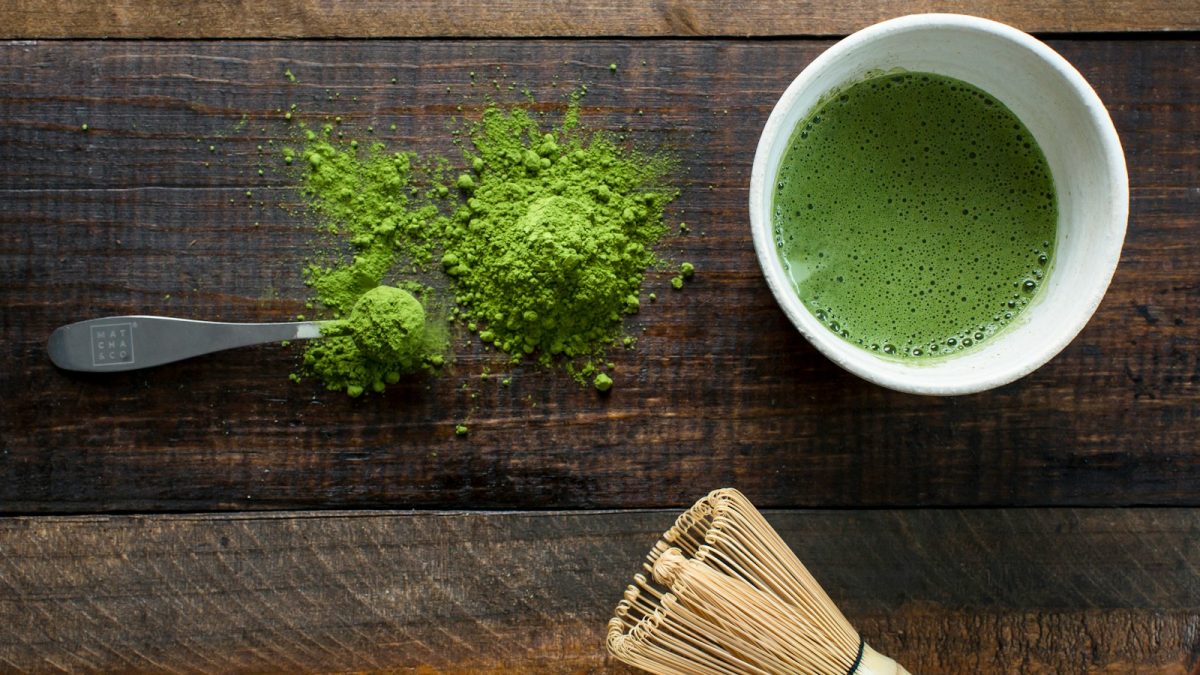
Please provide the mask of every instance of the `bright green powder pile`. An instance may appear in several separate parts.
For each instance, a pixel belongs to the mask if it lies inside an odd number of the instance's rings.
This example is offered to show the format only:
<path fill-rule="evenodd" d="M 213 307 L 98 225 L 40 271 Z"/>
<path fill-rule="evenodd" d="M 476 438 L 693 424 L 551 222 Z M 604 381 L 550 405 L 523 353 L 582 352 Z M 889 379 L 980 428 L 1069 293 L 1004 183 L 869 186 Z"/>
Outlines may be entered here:
<path fill-rule="evenodd" d="M 466 153 L 473 171 L 460 176 L 456 185 L 466 198 L 446 230 L 442 264 L 455 281 L 457 299 L 469 319 L 481 328 L 479 336 L 515 358 L 531 353 L 545 365 L 558 355 L 582 359 L 582 373 L 594 371 L 596 357 L 620 335 L 622 315 L 638 312 L 640 290 L 645 270 L 658 261 L 651 247 L 664 235 L 663 209 L 678 193 L 663 182 L 672 162 L 665 159 L 622 148 L 604 134 L 589 135 L 577 130 L 578 104 L 574 101 L 560 127 L 543 134 L 536 120 L 521 108 L 506 111 L 490 106 L 470 135 L 472 146 Z"/>
<path fill-rule="evenodd" d="M 369 389 L 378 392 L 399 381 L 401 374 L 418 371 L 445 348 L 444 333 L 427 329 L 425 309 L 414 296 L 405 290 L 387 286 L 377 286 L 361 295 L 355 303 L 349 317 L 335 322 L 322 332 L 332 336 L 312 342 L 305 354 L 305 366 L 333 389 L 344 390 L 353 397 Z"/>
<path fill-rule="evenodd" d="M 306 167 L 304 189 L 310 208 L 319 216 L 327 233 L 348 239 L 353 251 L 348 259 L 308 266 L 305 275 L 318 300 L 335 318 L 348 318 L 342 328 L 351 333 L 309 342 L 304 355 L 304 369 L 320 378 L 328 388 L 356 396 L 368 390 L 379 392 L 405 374 L 441 364 L 447 345 L 447 329 L 432 321 L 427 327 L 424 307 L 408 292 L 382 285 L 384 277 L 403 262 L 418 267 L 431 261 L 435 242 L 445 220 L 427 198 L 412 193 L 413 155 L 387 152 L 381 143 L 362 151 L 349 144 L 333 144 L 331 127 L 326 127 L 319 133 L 308 130 L 303 151 L 284 150 L 285 162 L 301 161 Z"/>
<path fill-rule="evenodd" d="M 306 271 L 308 282 L 315 290 L 319 301 L 337 312 L 346 313 L 363 292 L 379 284 L 382 277 L 401 260 L 420 267 L 431 260 L 438 234 L 444 226 L 437 207 L 426 199 L 417 199 L 411 186 L 414 155 L 407 153 L 388 153 L 382 143 L 374 143 L 364 152 L 348 144 L 334 145 L 331 127 L 327 125 L 320 133 L 306 130 L 306 143 L 299 159 L 309 166 L 303 187 L 311 206 L 330 233 L 348 237 L 354 248 L 354 260 L 322 266 L 310 266 Z M 284 149 L 285 160 L 292 161 L 296 154 L 294 150 Z"/>
<path fill-rule="evenodd" d="M 350 316 L 354 306 L 398 265 L 420 270 L 440 249 L 442 266 L 451 278 L 461 315 L 482 339 L 518 360 L 529 354 L 547 366 L 562 356 L 580 378 L 599 371 L 600 355 L 621 336 L 622 316 L 637 312 L 644 271 L 658 262 L 652 248 L 666 232 L 662 211 L 679 193 L 664 180 L 674 164 L 669 159 L 620 147 L 608 135 L 583 133 L 578 127 L 578 100 L 574 98 L 560 126 L 544 133 L 528 111 L 487 106 L 481 121 L 469 130 L 470 145 L 464 151 L 471 169 L 455 181 L 458 199 L 443 185 L 421 193 L 413 187 L 414 155 L 386 152 L 381 143 L 364 150 L 333 140 L 329 125 L 320 133 L 307 131 L 303 151 L 285 150 L 285 160 L 306 166 L 304 187 L 311 206 L 331 234 L 348 238 L 354 249 L 351 259 L 309 267 L 306 277 L 320 303 L 338 317 Z M 305 367 L 329 387 L 356 395 L 366 390 L 381 391 L 404 373 L 441 363 L 445 334 L 426 326 L 425 334 L 444 338 L 420 341 L 404 358 L 378 352 L 361 338 L 338 337 L 312 342 L 305 353 Z M 450 193 L 453 217 L 442 216 L 434 200 Z M 596 387 L 608 389 L 612 378 L 601 372 Z"/>
<path fill-rule="evenodd" d="M 421 340 L 425 332 L 425 311 L 419 301 L 407 291 L 389 286 L 378 286 L 362 295 L 356 303 L 347 322 L 350 334 L 360 349 L 369 357 L 381 362 L 396 362 L 402 366 L 415 367 L 423 356 Z"/>

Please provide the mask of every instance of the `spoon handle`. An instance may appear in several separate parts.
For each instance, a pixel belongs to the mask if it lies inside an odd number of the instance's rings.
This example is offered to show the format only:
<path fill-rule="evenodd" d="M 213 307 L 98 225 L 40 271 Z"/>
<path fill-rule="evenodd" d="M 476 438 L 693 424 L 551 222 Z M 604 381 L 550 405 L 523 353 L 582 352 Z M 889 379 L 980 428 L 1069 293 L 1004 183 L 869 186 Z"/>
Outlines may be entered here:
<path fill-rule="evenodd" d="M 331 322 L 243 323 L 212 322 L 166 317 L 133 315 L 98 318 L 70 324 L 56 329 L 49 338 L 47 348 L 51 360 L 56 366 L 68 370 L 91 372 L 124 371 L 151 367 L 226 349 L 278 341 L 321 337 L 322 326 Z"/>

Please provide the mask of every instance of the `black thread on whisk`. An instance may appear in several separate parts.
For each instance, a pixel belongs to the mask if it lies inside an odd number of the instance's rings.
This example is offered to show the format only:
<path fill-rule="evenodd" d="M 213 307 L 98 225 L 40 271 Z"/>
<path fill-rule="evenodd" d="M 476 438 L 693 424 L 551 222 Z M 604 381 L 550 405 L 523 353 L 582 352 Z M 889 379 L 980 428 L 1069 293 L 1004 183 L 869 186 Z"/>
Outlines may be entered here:
<path fill-rule="evenodd" d="M 864 654 L 865 642 L 860 636 L 860 644 L 856 658 L 847 672 L 847 675 L 854 675 L 862 660 Z"/>

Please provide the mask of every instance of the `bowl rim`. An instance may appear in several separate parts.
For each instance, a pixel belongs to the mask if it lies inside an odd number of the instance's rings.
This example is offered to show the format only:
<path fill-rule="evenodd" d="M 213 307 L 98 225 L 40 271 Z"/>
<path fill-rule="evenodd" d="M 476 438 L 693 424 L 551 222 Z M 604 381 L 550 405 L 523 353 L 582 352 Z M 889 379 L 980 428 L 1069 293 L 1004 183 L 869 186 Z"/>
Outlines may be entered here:
<path fill-rule="evenodd" d="M 1062 351 L 1084 328 L 1103 299 L 1119 261 L 1127 227 L 1129 203 L 1128 173 L 1123 149 L 1110 115 L 1091 85 L 1063 56 L 1032 36 L 1000 22 L 962 14 L 926 13 L 903 16 L 868 26 L 839 41 L 803 68 L 775 103 L 761 133 L 753 162 L 749 191 L 749 219 L 758 262 L 769 287 L 781 308 L 806 340 L 837 365 L 866 380 L 897 391 L 926 395 L 960 395 L 980 392 L 1008 384 L 1034 371 Z M 785 128 L 785 118 L 807 87 L 830 65 L 864 43 L 890 35 L 912 31 L 938 31 L 947 29 L 972 30 L 1005 40 L 1031 52 L 1071 84 L 1072 94 L 1081 101 L 1096 132 L 1105 160 L 1106 177 L 1114 189 L 1111 198 L 1111 217 L 1102 231 L 1106 242 L 1099 258 L 1094 259 L 1092 282 L 1077 299 L 1078 321 L 1056 339 L 1047 341 L 1003 370 L 963 371 L 951 381 L 942 378 L 956 356 L 938 362 L 905 364 L 900 373 L 877 366 L 904 362 L 883 359 L 838 337 L 818 323 L 795 293 L 778 256 L 772 230 L 771 207 L 764 188 L 775 179 L 767 174 L 770 150 L 774 145 L 791 137 L 792 127 Z M 936 369 L 942 377 L 929 377 Z"/>

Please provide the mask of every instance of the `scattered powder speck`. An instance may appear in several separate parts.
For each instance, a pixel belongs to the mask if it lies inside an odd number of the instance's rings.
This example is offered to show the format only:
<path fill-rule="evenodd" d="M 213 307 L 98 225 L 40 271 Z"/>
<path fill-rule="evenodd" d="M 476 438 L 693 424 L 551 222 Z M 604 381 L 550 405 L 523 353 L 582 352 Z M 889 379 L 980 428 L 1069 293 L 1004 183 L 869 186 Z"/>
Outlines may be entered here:
<path fill-rule="evenodd" d="M 596 389 L 602 392 L 607 391 L 613 386 L 613 380 L 607 373 L 599 373 L 593 381 L 593 384 Z"/>

